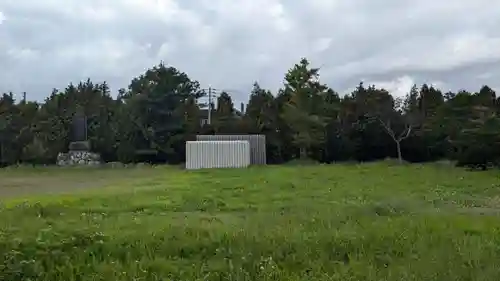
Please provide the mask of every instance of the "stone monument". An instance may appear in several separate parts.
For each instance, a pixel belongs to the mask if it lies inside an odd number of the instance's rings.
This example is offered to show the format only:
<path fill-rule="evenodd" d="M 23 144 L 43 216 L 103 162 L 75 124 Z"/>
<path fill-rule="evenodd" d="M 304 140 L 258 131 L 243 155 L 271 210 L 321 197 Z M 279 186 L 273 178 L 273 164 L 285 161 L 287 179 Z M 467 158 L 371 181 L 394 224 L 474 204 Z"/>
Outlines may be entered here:
<path fill-rule="evenodd" d="M 87 118 L 82 107 L 77 107 L 73 120 L 72 125 L 73 123 L 73 141 L 86 141 L 87 139 Z"/>
<path fill-rule="evenodd" d="M 69 149 L 68 153 L 59 153 L 57 160 L 57 164 L 60 166 L 89 165 L 96 165 L 100 164 L 100 155 L 96 153 L 91 152 L 91 144 L 88 139 L 87 130 L 88 123 L 87 122 L 87 117 L 84 112 L 83 108 L 78 107 L 74 116 L 73 116 L 71 132 L 72 140 L 69 145 Z"/>

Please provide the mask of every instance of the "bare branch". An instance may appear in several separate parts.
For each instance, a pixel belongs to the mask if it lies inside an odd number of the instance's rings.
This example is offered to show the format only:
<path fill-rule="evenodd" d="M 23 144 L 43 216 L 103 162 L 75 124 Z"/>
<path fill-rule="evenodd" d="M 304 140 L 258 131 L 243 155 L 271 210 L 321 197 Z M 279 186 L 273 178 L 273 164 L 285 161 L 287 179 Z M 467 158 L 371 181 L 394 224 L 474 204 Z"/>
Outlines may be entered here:
<path fill-rule="evenodd" d="M 412 131 L 412 125 L 406 125 L 405 129 L 398 137 L 398 141 L 401 141 L 409 137 Z"/>
<path fill-rule="evenodd" d="M 395 136 L 394 132 L 391 127 L 390 124 L 390 120 L 387 121 L 387 123 L 383 122 L 382 119 L 378 118 L 379 121 L 386 131 L 391 137 L 394 141 L 398 141 L 397 140 Z"/>

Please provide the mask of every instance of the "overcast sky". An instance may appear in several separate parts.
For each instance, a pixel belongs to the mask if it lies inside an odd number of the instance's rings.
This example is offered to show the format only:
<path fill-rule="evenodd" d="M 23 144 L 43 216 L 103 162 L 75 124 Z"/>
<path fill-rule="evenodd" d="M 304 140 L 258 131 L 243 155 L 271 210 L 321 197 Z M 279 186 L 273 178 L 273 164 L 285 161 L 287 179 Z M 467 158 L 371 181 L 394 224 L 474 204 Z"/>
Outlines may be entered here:
<path fill-rule="evenodd" d="M 282 0 L 84 0 L 0 0 L 0 91 L 27 91 L 30 99 L 42 99 L 49 94 L 52 88 L 64 88 L 70 81 L 77 82 L 88 77 L 96 81 L 107 80 L 114 90 L 127 86 L 131 79 L 162 60 L 187 73 L 206 87 L 231 90 L 235 101 L 245 101 L 253 81 L 259 81 L 261 85 L 275 91 L 282 85 L 285 72 L 303 57 L 308 57 L 314 66 L 321 67 L 321 79 L 341 94 L 356 85 L 360 80 L 385 87 L 396 95 L 401 95 L 408 91 L 412 84 L 425 82 L 436 84 L 445 90 L 462 88 L 476 90 L 485 83 L 500 91 L 500 0 L 456 0 L 452 1 L 420 0 Z"/>

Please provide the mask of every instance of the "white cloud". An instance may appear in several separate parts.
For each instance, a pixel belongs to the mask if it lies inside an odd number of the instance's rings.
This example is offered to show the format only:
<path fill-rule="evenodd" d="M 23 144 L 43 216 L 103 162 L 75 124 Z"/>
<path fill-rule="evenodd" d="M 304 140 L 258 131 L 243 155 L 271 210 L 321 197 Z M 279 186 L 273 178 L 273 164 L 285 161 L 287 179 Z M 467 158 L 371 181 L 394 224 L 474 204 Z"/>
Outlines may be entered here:
<path fill-rule="evenodd" d="M 0 92 L 10 90 L 36 92 L 40 98 L 49 93 L 52 87 L 64 87 L 68 82 L 89 77 L 96 80 L 108 80 L 114 88 L 126 86 L 130 79 L 161 60 L 173 65 L 201 82 L 203 86 L 210 84 L 220 88 L 239 89 L 241 93 L 248 92 L 253 80 L 259 80 L 263 86 L 276 90 L 282 83 L 284 73 L 303 56 L 308 57 L 314 66 L 321 67 L 322 80 L 340 91 L 356 85 L 361 78 L 379 83 L 398 96 L 407 92 L 413 83 L 440 81 L 442 87 L 456 88 L 479 87 L 479 75 L 482 83 L 493 83 L 500 69 L 500 2 L 488 0 L 467 1 L 401 0 L 374 1 L 368 0 L 312 0 L 305 2 L 274 0 L 237 1 L 221 0 L 182 1 L 178 0 L 91 0 L 86 1 L 66 0 L 2 0 L 0 4 L 0 65 L 8 69 L 8 73 L 0 72 Z M 236 100 L 247 100 L 243 95 L 237 95 Z M 488 64 L 488 69 L 481 68 L 482 64 Z"/>
<path fill-rule="evenodd" d="M 162 43 L 158 50 L 157 55 L 158 57 L 162 58 L 166 58 L 168 57 L 175 52 L 176 48 L 175 44 L 174 44 L 170 42 L 165 42 L 163 43 Z M 149 44 L 146 46 L 149 50 L 151 48 L 151 44 Z"/>
<path fill-rule="evenodd" d="M 117 11 L 109 7 L 95 7 L 83 6 L 79 14 L 84 18 L 88 20 L 92 20 L 98 22 L 111 22 L 116 19 L 119 15 L 118 16 Z"/>
<path fill-rule="evenodd" d="M 313 42 L 313 52 L 319 53 L 325 51 L 331 46 L 333 39 L 328 37 L 324 37 L 318 39 Z"/>
<path fill-rule="evenodd" d="M 475 77 L 478 79 L 482 79 L 480 80 L 492 78 L 493 77 L 493 73 L 488 72 L 482 73 L 481 73 Z"/>
<path fill-rule="evenodd" d="M 40 55 L 38 51 L 28 48 L 14 48 L 7 50 L 6 54 L 12 58 L 14 60 L 20 62 L 28 62 L 30 63 L 37 59 Z"/>
<path fill-rule="evenodd" d="M 399 77 L 394 80 L 390 81 L 372 81 L 374 82 L 367 81 L 367 85 L 371 85 L 372 84 L 376 85 L 376 87 L 385 89 L 395 97 L 405 97 L 409 92 L 412 87 L 416 82 L 415 81 L 412 77 L 408 76 L 401 76 L 403 77 Z"/>
<path fill-rule="evenodd" d="M 337 74 L 344 76 L 357 75 L 365 73 L 378 74 L 391 71 L 447 71 L 459 67 L 478 62 L 485 62 L 493 60 L 500 60 L 500 36 L 497 38 L 489 38 L 483 34 L 470 32 L 472 33 L 454 34 L 441 38 L 417 37 L 400 43 L 366 59 L 350 62 L 332 70 Z"/>
<path fill-rule="evenodd" d="M 179 21 L 188 22 L 193 20 L 193 14 L 180 8 L 178 2 L 171 0 L 156 1 L 158 0 L 123 0 L 117 5 L 115 4 L 116 9 L 122 9 L 129 13 L 138 15 L 146 17 L 167 23 L 175 23 Z M 186 16 L 185 18 L 182 16 Z"/>
<path fill-rule="evenodd" d="M 319 12 L 322 12 L 333 11 L 342 3 L 341 1 L 329 0 L 312 0 L 308 1 L 308 3 L 312 8 Z"/>

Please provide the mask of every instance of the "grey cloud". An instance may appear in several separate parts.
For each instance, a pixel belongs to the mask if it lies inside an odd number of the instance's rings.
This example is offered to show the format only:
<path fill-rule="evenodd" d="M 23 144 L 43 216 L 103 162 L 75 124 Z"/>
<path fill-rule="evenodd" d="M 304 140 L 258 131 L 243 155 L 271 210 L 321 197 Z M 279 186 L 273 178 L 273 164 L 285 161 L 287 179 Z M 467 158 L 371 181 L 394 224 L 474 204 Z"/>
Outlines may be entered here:
<path fill-rule="evenodd" d="M 0 91 L 27 91 L 33 98 L 42 99 L 53 87 L 61 88 L 71 81 L 75 82 L 89 77 L 98 81 L 107 80 L 114 89 L 127 86 L 130 79 L 161 60 L 173 65 L 201 82 L 205 88 L 209 85 L 233 90 L 236 102 L 245 101 L 253 80 L 258 80 L 264 86 L 276 90 L 282 83 L 284 73 L 303 56 L 309 57 L 313 64 L 321 67 L 322 79 L 340 92 L 355 85 L 361 80 L 383 82 L 387 85 L 397 84 L 401 77 L 408 77 L 417 83 L 439 81 L 452 88 L 478 88 L 482 84 L 494 84 L 500 70 L 500 2 L 487 0 L 470 1 L 398 0 L 379 1 L 359 0 L 324 0 L 296 1 L 260 0 L 238 2 L 226 0 L 203 1 L 102 0 L 77 1 L 73 0 L 19 1 L 5 0 L 0 2 L 0 34 Z"/>

